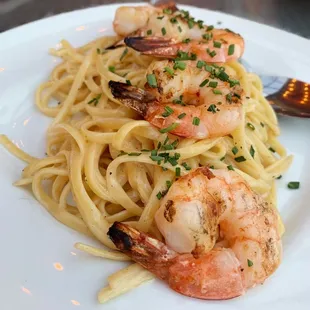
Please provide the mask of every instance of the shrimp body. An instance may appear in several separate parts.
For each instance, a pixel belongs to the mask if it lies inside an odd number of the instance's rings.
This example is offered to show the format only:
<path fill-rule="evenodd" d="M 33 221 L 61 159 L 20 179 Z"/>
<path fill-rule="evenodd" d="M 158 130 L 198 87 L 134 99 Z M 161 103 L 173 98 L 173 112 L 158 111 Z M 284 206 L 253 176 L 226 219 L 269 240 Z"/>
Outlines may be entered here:
<path fill-rule="evenodd" d="M 125 41 L 127 45 L 144 54 L 158 57 L 175 58 L 179 51 L 189 52 L 197 55 L 201 59 L 208 62 L 215 62 L 220 63 L 235 60 L 241 57 L 244 51 L 244 41 L 241 36 L 227 29 L 216 29 L 211 26 L 204 26 L 201 21 L 196 21 L 184 11 L 180 11 L 174 6 L 170 6 L 163 8 L 147 6 L 137 7 L 121 7 L 117 10 L 114 21 L 114 29 L 116 33 L 122 36 L 126 36 Z"/>
<path fill-rule="evenodd" d="M 159 229 L 165 238 L 167 246 L 179 253 L 191 253 L 199 256 L 205 253 L 209 253 L 212 248 L 223 245 L 233 251 L 241 265 L 243 271 L 245 287 L 248 288 L 261 283 L 274 272 L 280 263 L 282 252 L 282 245 L 278 225 L 278 213 L 258 195 L 251 190 L 248 184 L 234 171 L 218 170 L 210 170 L 205 167 L 199 168 L 175 182 L 163 200 L 159 209 L 156 214 L 155 219 Z M 217 246 L 216 241 L 220 241 Z M 217 229 L 219 227 L 219 236 Z"/>
<path fill-rule="evenodd" d="M 125 253 L 135 261 L 153 273 L 161 279 L 167 282 L 172 289 L 184 295 L 196 298 L 207 299 L 227 299 L 239 296 L 245 293 L 245 289 L 243 277 L 241 270 L 240 264 L 234 253 L 229 249 L 220 250 L 216 249 L 198 258 L 193 257 L 191 254 L 179 254 L 171 249 L 161 242 L 125 224 L 121 223 L 115 222 L 109 230 L 108 234 L 118 249 Z"/>
<path fill-rule="evenodd" d="M 170 132 L 176 135 L 184 137 L 200 139 L 229 135 L 240 123 L 242 118 L 242 103 L 244 96 L 242 88 L 238 85 L 231 86 L 230 81 L 223 81 L 213 75 L 214 71 L 210 72 L 197 68 L 195 63 L 189 62 L 184 70 L 174 70 L 174 62 L 166 60 L 164 61 L 155 62 L 148 68 L 147 75 L 153 74 L 156 78 L 157 84 L 156 88 L 150 87 L 147 83 L 145 91 L 129 85 L 111 81 L 109 84 L 113 95 L 123 103 L 139 112 L 146 120 L 156 127 L 163 130 L 168 127 Z M 173 76 L 166 73 L 169 69 L 174 72 Z"/>
<path fill-rule="evenodd" d="M 165 239 L 165 244 L 124 224 L 114 223 L 108 234 L 116 246 L 138 263 L 168 283 L 173 290 L 188 296 L 205 299 L 226 299 L 236 297 L 245 293 L 247 289 L 261 283 L 273 273 L 280 264 L 282 252 L 282 246 L 278 226 L 278 216 L 275 210 L 258 195 L 254 193 L 241 177 L 235 171 L 217 170 L 211 172 L 208 168 L 204 167 L 195 170 L 177 180 L 170 188 L 155 216 L 155 220 L 158 227 Z"/>

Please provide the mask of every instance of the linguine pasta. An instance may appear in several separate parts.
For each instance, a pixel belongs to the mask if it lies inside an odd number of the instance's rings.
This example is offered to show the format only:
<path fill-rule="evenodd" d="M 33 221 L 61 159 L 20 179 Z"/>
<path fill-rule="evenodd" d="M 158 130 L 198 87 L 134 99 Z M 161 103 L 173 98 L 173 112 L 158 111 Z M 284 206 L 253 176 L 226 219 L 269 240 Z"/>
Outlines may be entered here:
<path fill-rule="evenodd" d="M 277 138 L 280 133 L 275 113 L 263 95 L 262 83 L 257 75 L 246 72 L 243 66 L 237 62 L 225 64 L 226 71 L 238 77 L 247 97 L 243 110 L 242 124 L 229 136 L 202 140 L 186 139 L 167 134 L 162 134 L 148 122 L 140 119 L 135 112 L 120 104 L 111 94 L 108 84 L 110 80 L 130 83 L 143 88 L 146 81 L 146 69 L 156 59 L 149 56 L 143 56 L 133 50 L 123 46 L 112 50 L 104 50 L 118 41 L 119 37 L 104 37 L 77 48 L 72 47 L 67 41 L 62 41 L 62 49 L 50 51 L 52 55 L 60 57 L 62 61 L 52 72 L 48 81 L 39 86 L 36 95 L 36 105 L 43 114 L 54 118 L 46 134 L 46 157 L 35 158 L 18 149 L 6 136 L 0 136 L 0 142 L 12 153 L 27 163 L 20 180 L 15 183 L 16 186 L 30 185 L 35 198 L 59 221 L 71 228 L 101 241 L 109 250 L 98 249 L 77 243 L 77 248 L 97 256 L 117 260 L 129 260 L 126 256 L 116 251 L 107 234 L 110 225 L 116 221 L 127 223 L 162 240 L 154 221 L 154 216 L 160 204 L 160 200 L 176 177 L 176 168 L 182 176 L 192 169 L 206 165 L 214 169 L 233 169 L 241 175 L 255 191 L 260 193 L 276 207 L 276 192 L 275 179 L 288 169 L 293 156 L 287 156 L 286 151 Z M 152 274 L 135 263 L 109 277 L 109 286 L 100 291 L 98 296 L 99 302 L 105 302 L 153 278 Z M 170 162 L 161 163 L 151 158 L 151 151 L 164 146 L 170 157 L 177 159 L 177 165 Z M 282 221 L 278 220 L 283 233 Z M 52 104 L 56 100 L 59 104 Z"/>

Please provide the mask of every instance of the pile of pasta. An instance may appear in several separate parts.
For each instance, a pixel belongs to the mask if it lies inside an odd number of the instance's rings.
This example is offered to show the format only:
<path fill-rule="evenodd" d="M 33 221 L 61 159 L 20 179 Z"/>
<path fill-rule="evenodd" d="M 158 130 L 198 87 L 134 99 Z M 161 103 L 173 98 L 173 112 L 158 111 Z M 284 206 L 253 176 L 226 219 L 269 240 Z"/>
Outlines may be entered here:
<path fill-rule="evenodd" d="M 257 75 L 246 72 L 244 67 L 238 62 L 225 64 L 225 69 L 239 79 L 247 97 L 243 110 L 242 123 L 231 135 L 212 139 L 197 140 L 177 137 L 167 133 L 163 134 L 113 97 L 108 86 L 110 80 L 130 83 L 143 88 L 146 82 L 146 70 L 151 63 L 158 60 L 149 56 L 143 56 L 134 50 L 123 47 L 107 50 L 105 49 L 118 41 L 119 37 L 103 37 L 78 48 L 73 47 L 66 41 L 62 41 L 60 50 L 51 50 L 51 54 L 61 58 L 62 62 L 53 70 L 48 81 L 40 85 L 36 93 L 36 105 L 43 114 L 54 119 L 46 133 L 46 156 L 42 158 L 32 157 L 16 147 L 7 137 L 1 136 L 0 141 L 14 154 L 27 163 L 20 180 L 15 183 L 16 186 L 30 186 L 35 197 L 57 220 L 69 227 L 89 236 L 94 237 L 111 250 L 99 249 L 81 244 L 75 245 L 80 249 L 92 254 L 114 260 L 129 260 L 125 255 L 116 251 L 107 234 L 110 225 L 116 221 L 127 223 L 162 240 L 162 237 L 154 221 L 154 215 L 159 207 L 161 198 L 176 178 L 175 171 L 178 166 L 181 176 L 200 166 L 207 166 L 216 169 L 231 167 L 245 179 L 255 191 L 261 194 L 276 207 L 276 193 L 275 178 L 279 177 L 290 165 L 292 157 L 286 155 L 286 151 L 277 138 L 280 133 L 276 116 L 262 92 L 262 83 Z M 153 279 L 153 275 L 135 263 L 108 277 L 109 285 L 100 291 L 98 296 L 100 303 L 109 300 L 148 280 Z M 150 155 L 152 150 L 160 151 L 163 146 L 170 156 L 177 159 L 177 165 L 173 165 L 169 162 L 162 163 L 152 160 Z M 244 157 L 244 161 L 237 162 L 232 149 L 238 147 L 238 156 Z M 284 228 L 279 220 L 283 232 Z"/>

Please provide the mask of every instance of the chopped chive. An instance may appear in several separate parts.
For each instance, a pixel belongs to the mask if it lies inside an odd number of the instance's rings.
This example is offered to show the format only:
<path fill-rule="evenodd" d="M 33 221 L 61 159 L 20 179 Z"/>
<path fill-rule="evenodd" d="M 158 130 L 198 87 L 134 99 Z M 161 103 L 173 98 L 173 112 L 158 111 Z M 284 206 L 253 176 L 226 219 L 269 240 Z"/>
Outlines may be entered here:
<path fill-rule="evenodd" d="M 181 171 L 180 167 L 176 167 L 175 170 L 176 177 L 180 177 L 181 173 Z"/>
<path fill-rule="evenodd" d="M 206 86 L 209 81 L 209 79 L 205 79 L 199 86 L 199 87 L 203 87 Z"/>
<path fill-rule="evenodd" d="M 152 150 L 146 149 L 141 149 L 141 152 L 150 152 Z"/>
<path fill-rule="evenodd" d="M 269 150 L 274 153 L 276 153 L 276 151 L 271 147 L 269 147 Z"/>
<path fill-rule="evenodd" d="M 182 30 L 181 26 L 178 26 L 178 30 L 181 34 Z"/>
<path fill-rule="evenodd" d="M 118 158 L 120 156 L 127 155 L 129 153 L 122 151 L 118 154 Z"/>
<path fill-rule="evenodd" d="M 193 125 L 198 126 L 200 123 L 200 119 L 198 117 L 194 117 L 192 123 Z"/>
<path fill-rule="evenodd" d="M 190 168 L 192 167 L 188 166 L 189 165 L 185 162 L 181 164 L 187 171 L 190 170 L 192 169 Z"/>
<path fill-rule="evenodd" d="M 213 46 L 216 48 L 221 48 L 222 43 L 218 41 L 214 41 Z"/>
<path fill-rule="evenodd" d="M 220 161 L 224 161 L 225 160 L 225 156 L 224 155 L 221 159 L 220 157 Z"/>
<path fill-rule="evenodd" d="M 173 16 L 170 20 L 171 23 L 174 24 L 178 23 L 177 19 L 174 17 Z"/>
<path fill-rule="evenodd" d="M 251 144 L 250 150 L 251 151 L 249 151 L 251 156 L 254 158 L 255 152 L 255 151 L 252 145 Z"/>
<path fill-rule="evenodd" d="M 152 35 L 152 29 L 148 29 L 150 30 L 147 30 L 147 35 Z"/>
<path fill-rule="evenodd" d="M 222 93 L 223 92 L 217 89 L 213 89 L 213 93 L 217 95 L 221 95 Z"/>
<path fill-rule="evenodd" d="M 150 157 L 152 161 L 156 161 L 156 162 L 164 160 L 164 157 L 158 155 L 154 156 L 151 155 Z"/>
<path fill-rule="evenodd" d="M 173 69 L 177 70 L 178 69 L 183 70 L 181 71 L 185 70 L 186 66 L 186 63 L 182 61 L 175 61 L 175 63 Z"/>
<path fill-rule="evenodd" d="M 169 141 L 169 137 L 167 136 L 164 141 L 164 145 L 166 145 Z"/>
<path fill-rule="evenodd" d="M 166 133 L 172 131 L 178 127 L 179 125 L 179 123 L 174 123 L 172 124 L 166 128 L 160 129 L 159 132 L 162 133 Z"/>
<path fill-rule="evenodd" d="M 204 28 L 203 21 L 202 20 L 198 20 L 197 23 L 200 29 L 203 29 Z"/>
<path fill-rule="evenodd" d="M 233 44 L 229 45 L 228 51 L 228 55 L 233 55 L 235 50 L 235 46 L 236 45 Z"/>
<path fill-rule="evenodd" d="M 216 88 L 218 86 L 218 82 L 214 81 L 210 81 L 209 85 L 208 86 L 212 88 Z"/>
<path fill-rule="evenodd" d="M 289 182 L 288 184 L 288 188 L 291 189 L 299 189 L 300 186 L 300 182 Z"/>
<path fill-rule="evenodd" d="M 215 104 L 211 104 L 208 108 L 207 111 L 212 112 L 214 115 L 217 111 L 217 108 Z"/>
<path fill-rule="evenodd" d="M 204 66 L 205 66 L 205 62 L 200 60 L 198 60 L 196 67 L 200 69 Z"/>
<path fill-rule="evenodd" d="M 282 177 L 282 175 L 281 175 L 276 178 L 277 179 L 281 179 Z"/>
<path fill-rule="evenodd" d="M 148 74 L 147 77 L 147 81 L 150 87 L 155 88 L 157 87 L 157 83 L 156 76 L 153 74 Z"/>
<path fill-rule="evenodd" d="M 239 150 L 238 149 L 235 145 L 232 149 L 232 152 L 235 156 L 237 154 Z"/>
<path fill-rule="evenodd" d="M 202 37 L 204 39 L 208 41 L 212 38 L 212 33 L 205 33 L 207 34 L 203 34 Z"/>
<path fill-rule="evenodd" d="M 160 141 L 157 146 L 157 150 L 161 150 L 160 149 L 162 145 L 162 143 Z"/>
<path fill-rule="evenodd" d="M 131 86 L 132 85 L 130 80 L 126 80 L 126 84 Z"/>
<path fill-rule="evenodd" d="M 246 161 L 246 158 L 243 156 L 238 156 L 240 157 L 236 157 L 235 160 L 235 161 L 239 163 L 242 162 Z"/>
<path fill-rule="evenodd" d="M 115 73 L 115 67 L 113 66 L 109 66 L 108 69 L 110 72 Z"/>
<path fill-rule="evenodd" d="M 164 16 L 161 16 L 157 17 L 157 19 L 161 20 L 165 17 Z"/>
<path fill-rule="evenodd" d="M 139 156 L 142 154 L 137 152 L 131 152 L 133 153 L 128 153 L 128 156 Z"/>
<path fill-rule="evenodd" d="M 230 87 L 234 87 L 236 85 L 240 85 L 240 82 L 238 80 L 230 79 L 227 81 L 230 83 Z"/>
<path fill-rule="evenodd" d="M 162 193 L 160 192 L 159 191 L 156 195 L 156 196 L 159 201 L 162 197 Z"/>
<path fill-rule="evenodd" d="M 163 117 L 167 117 L 171 115 L 172 113 L 173 115 L 174 110 L 168 106 L 165 106 L 165 111 L 162 115 Z"/>
<path fill-rule="evenodd" d="M 100 97 L 101 99 L 102 94 L 100 94 L 94 98 L 87 103 L 90 104 L 94 103 L 94 107 L 95 106 L 99 103 Z"/>
<path fill-rule="evenodd" d="M 213 27 L 215 26 L 211 25 L 207 27 L 207 31 L 211 31 L 215 28 Z"/>
<path fill-rule="evenodd" d="M 248 267 L 252 267 L 253 266 L 253 262 L 251 260 L 247 259 L 247 263 Z"/>
<path fill-rule="evenodd" d="M 164 8 L 163 11 L 164 14 L 168 14 L 168 15 L 172 14 L 172 10 L 169 8 Z"/>
<path fill-rule="evenodd" d="M 212 165 L 208 167 L 211 169 L 215 169 L 214 165 Z"/>
<path fill-rule="evenodd" d="M 97 54 L 101 54 L 101 52 L 100 48 L 97 48 Z"/>
<path fill-rule="evenodd" d="M 186 113 L 181 113 L 183 114 L 178 115 L 178 119 L 181 119 L 185 117 L 186 115 Z"/>
<path fill-rule="evenodd" d="M 161 29 L 162 35 L 165 36 L 167 32 L 166 31 L 165 27 L 164 27 L 162 28 Z"/>
<path fill-rule="evenodd" d="M 206 51 L 207 51 L 207 52 L 212 58 L 217 54 L 216 51 L 212 50 L 214 51 L 210 51 L 209 47 Z"/>
<path fill-rule="evenodd" d="M 264 129 L 265 125 L 265 124 L 261 122 L 260 121 L 260 124 Z"/>
<path fill-rule="evenodd" d="M 191 41 L 190 38 L 187 38 L 182 41 L 182 42 L 187 44 Z"/>
<path fill-rule="evenodd" d="M 171 181 L 167 180 L 166 183 L 167 188 L 169 189 L 171 187 L 172 183 Z"/>
<path fill-rule="evenodd" d="M 188 25 L 191 30 L 194 26 L 194 22 L 191 18 L 189 21 L 188 19 Z"/>
<path fill-rule="evenodd" d="M 254 131 L 255 129 L 254 125 L 253 124 L 248 122 L 247 125 L 248 128 Z"/>
<path fill-rule="evenodd" d="M 151 156 L 156 156 L 157 154 L 157 150 L 152 150 L 151 152 Z"/>
<path fill-rule="evenodd" d="M 226 167 L 228 168 L 226 169 L 234 171 L 234 167 L 231 165 L 230 165 Z"/>
<path fill-rule="evenodd" d="M 126 47 L 123 52 L 120 58 L 120 61 L 122 61 L 126 55 L 127 55 L 129 50 L 128 49 L 127 47 Z"/>
<path fill-rule="evenodd" d="M 212 73 L 213 72 L 213 68 L 210 66 L 206 64 L 205 66 L 205 70 L 208 72 Z"/>
<path fill-rule="evenodd" d="M 183 95 L 181 95 L 179 99 L 175 99 L 174 98 L 173 103 L 178 104 L 185 106 L 185 103 L 183 101 Z"/>
<path fill-rule="evenodd" d="M 181 51 L 178 51 L 176 60 L 195 60 L 197 59 L 197 55 L 193 53 L 192 52 L 189 56 L 189 53 Z"/>
<path fill-rule="evenodd" d="M 168 73 L 170 76 L 174 76 L 174 70 L 173 69 L 169 67 L 165 67 L 164 70 L 164 72 Z"/>
<path fill-rule="evenodd" d="M 171 144 L 175 150 L 175 148 L 176 148 L 179 142 L 179 140 L 177 139 Z"/>
<path fill-rule="evenodd" d="M 218 75 L 217 77 L 222 81 L 228 81 L 229 77 L 229 75 L 225 72 L 223 71 L 225 70 L 221 70 Z"/>
<path fill-rule="evenodd" d="M 233 102 L 232 101 L 232 94 L 230 93 L 226 95 L 226 98 L 229 103 Z"/>

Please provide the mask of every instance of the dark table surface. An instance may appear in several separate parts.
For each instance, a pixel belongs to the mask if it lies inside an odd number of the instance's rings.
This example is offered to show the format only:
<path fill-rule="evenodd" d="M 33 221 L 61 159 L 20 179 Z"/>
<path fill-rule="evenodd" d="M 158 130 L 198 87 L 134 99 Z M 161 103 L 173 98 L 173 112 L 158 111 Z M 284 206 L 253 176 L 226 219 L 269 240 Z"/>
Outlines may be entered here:
<path fill-rule="evenodd" d="M 191 0 L 181 0 L 177 3 L 187 4 L 228 13 L 273 26 L 295 33 L 310 39 L 310 0 Z M 120 0 L 116 1 L 110 0 L 0 0 L 0 33 L 16 26 L 20 25 L 45 17 L 60 13 L 82 8 L 111 3 L 124 2 L 133 2 L 135 1 Z"/>

